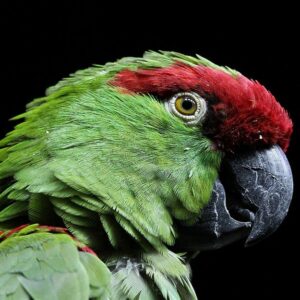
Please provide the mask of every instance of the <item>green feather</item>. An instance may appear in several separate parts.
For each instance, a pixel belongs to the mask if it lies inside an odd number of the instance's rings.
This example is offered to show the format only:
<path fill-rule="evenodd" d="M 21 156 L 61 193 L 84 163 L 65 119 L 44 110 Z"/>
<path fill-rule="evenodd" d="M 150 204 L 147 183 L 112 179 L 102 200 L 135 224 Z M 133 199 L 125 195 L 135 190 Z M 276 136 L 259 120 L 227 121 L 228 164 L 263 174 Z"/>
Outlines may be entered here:
<path fill-rule="evenodd" d="M 189 280 L 190 274 L 188 266 L 183 265 L 180 257 L 174 254 L 170 253 L 162 255 L 162 254 L 153 253 L 151 254 L 146 254 L 138 259 L 134 259 L 123 257 L 119 260 L 114 258 L 110 259 L 107 264 L 112 271 L 112 292 L 113 290 L 112 299 L 157 299 L 174 300 L 185 299 L 196 300 L 197 298 Z"/>
<path fill-rule="evenodd" d="M 116 222 L 112 216 L 106 215 L 100 215 L 100 220 L 102 225 L 104 229 L 107 234 L 108 238 L 110 242 L 113 247 L 118 248 L 118 247 L 122 241 L 122 233 L 119 226 L 116 223 Z"/>
<path fill-rule="evenodd" d="M 89 296 L 91 298 L 104 299 L 108 299 L 111 292 L 111 274 L 104 263 L 95 256 L 88 253 L 80 252 L 79 254 L 81 263 L 82 263 L 88 275 L 90 291 Z"/>
<path fill-rule="evenodd" d="M 75 299 L 82 300 L 97 297 L 97 299 L 106 299 L 109 291 L 110 279 L 110 273 L 104 263 L 97 258 L 88 253 L 79 253 L 73 240 L 65 234 L 37 233 L 28 234 L 33 228 L 25 228 L 23 232 L 9 238 L 0 243 L 0 281 L 1 285 L 0 294 L 0 299 L 17 299 L 19 300 L 32 298 L 41 300 L 52 299 L 62 300 L 71 299 Z"/>
<path fill-rule="evenodd" d="M 11 204 L 4 209 L 0 212 L 0 222 L 3 222 L 11 219 L 22 215 L 26 213 L 28 209 L 28 203 L 24 202 L 19 202 L 19 201 Z"/>
<path fill-rule="evenodd" d="M 123 299 L 134 300 L 138 299 L 149 300 L 153 300 L 157 299 L 154 292 L 149 286 L 146 280 L 138 273 L 134 270 L 126 269 L 122 269 L 113 274 L 113 284 L 112 288 L 114 292 L 113 299 Z"/>

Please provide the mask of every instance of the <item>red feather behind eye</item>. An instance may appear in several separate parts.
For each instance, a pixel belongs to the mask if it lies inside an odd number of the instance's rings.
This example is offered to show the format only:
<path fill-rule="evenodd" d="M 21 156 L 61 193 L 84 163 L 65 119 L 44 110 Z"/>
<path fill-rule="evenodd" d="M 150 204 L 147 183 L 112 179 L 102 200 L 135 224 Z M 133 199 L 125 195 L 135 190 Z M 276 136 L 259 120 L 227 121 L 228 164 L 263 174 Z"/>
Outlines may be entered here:
<path fill-rule="evenodd" d="M 211 105 L 216 114 L 219 112 L 226 116 L 215 131 L 214 139 L 228 150 L 233 149 L 241 145 L 253 145 L 262 143 L 268 145 L 279 144 L 285 152 L 288 147 L 293 125 L 287 113 L 280 105 L 272 94 L 264 87 L 257 82 L 249 79 L 240 74 L 235 77 L 223 71 L 203 66 L 192 66 L 178 63 L 168 67 L 153 69 L 124 70 L 117 74 L 111 83 L 116 86 L 124 88 L 125 91 L 137 93 L 148 93 L 157 95 L 161 97 L 165 97 L 180 91 L 193 91 L 215 97 L 220 101 L 216 104 Z"/>

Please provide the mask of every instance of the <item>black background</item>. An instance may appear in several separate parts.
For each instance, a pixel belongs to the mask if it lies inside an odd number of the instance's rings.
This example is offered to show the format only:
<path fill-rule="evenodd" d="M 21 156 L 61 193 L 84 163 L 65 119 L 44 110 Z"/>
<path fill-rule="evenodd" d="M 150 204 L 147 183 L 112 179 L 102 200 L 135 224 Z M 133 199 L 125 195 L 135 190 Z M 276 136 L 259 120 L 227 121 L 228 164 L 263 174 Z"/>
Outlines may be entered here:
<path fill-rule="evenodd" d="M 43 95 L 45 88 L 78 69 L 87 67 L 94 63 L 101 64 L 125 56 L 141 56 L 145 50 L 173 50 L 192 55 L 198 53 L 221 65 L 227 65 L 238 70 L 248 77 L 256 79 L 267 86 L 289 112 L 295 124 L 295 129 L 288 155 L 294 173 L 295 187 L 294 199 L 288 216 L 278 231 L 272 236 L 254 247 L 244 248 L 239 243 L 220 250 L 199 255 L 192 263 L 193 275 L 193 282 L 200 299 L 272 299 L 279 296 L 293 300 L 299 292 L 298 288 L 299 272 L 299 243 L 298 220 L 300 211 L 299 200 L 299 162 L 297 157 L 300 122 L 298 105 L 300 81 L 299 70 L 299 47 L 296 42 L 299 38 L 297 17 L 293 15 L 295 8 L 280 5 L 278 13 L 274 13 L 274 5 L 264 10 L 253 3 L 237 7 L 226 13 L 215 4 L 210 8 L 204 8 L 201 1 L 197 6 L 182 2 L 176 10 L 171 4 L 163 9 L 160 3 L 144 2 L 142 6 L 130 7 L 120 7 L 116 2 L 109 8 L 103 6 L 100 1 L 73 2 L 61 1 L 12 1 L 8 3 L 1 1 L 0 36 L 1 58 L 1 83 L 0 132 L 2 136 L 14 126 L 7 119 L 23 111 L 25 104 L 34 98 Z"/>

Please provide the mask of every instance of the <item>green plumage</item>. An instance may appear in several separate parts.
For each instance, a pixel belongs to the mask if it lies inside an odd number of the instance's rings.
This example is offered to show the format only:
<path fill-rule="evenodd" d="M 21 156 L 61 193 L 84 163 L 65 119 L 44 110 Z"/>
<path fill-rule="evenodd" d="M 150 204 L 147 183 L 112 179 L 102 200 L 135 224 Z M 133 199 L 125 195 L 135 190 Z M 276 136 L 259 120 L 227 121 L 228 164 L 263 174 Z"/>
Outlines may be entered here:
<path fill-rule="evenodd" d="M 30 226 L 25 228 L 19 233 L 9 237 L 0 243 L 0 299 L 14 299 L 18 300 L 29 299 L 53 300 L 56 299 L 77 299 L 79 300 L 92 298 L 101 300 L 108 299 L 110 291 L 111 279 L 111 273 L 102 261 L 92 254 L 78 251 L 75 243 L 67 234 L 53 234 L 40 230 L 34 226 Z"/>
<path fill-rule="evenodd" d="M 200 57 L 194 58 L 170 52 L 157 53 L 149 52 L 142 59 L 126 58 L 119 61 L 77 72 L 73 77 L 64 80 L 47 90 L 47 96 L 35 100 L 29 104 L 26 112 L 14 119 L 23 121 L 0 142 L 0 180 L 1 185 L 0 212 L 0 229 L 10 229 L 21 224 L 38 222 L 43 225 L 64 225 L 80 241 L 93 248 L 109 266 L 116 266 L 118 259 L 124 256 L 141 262 L 140 276 L 129 263 L 112 272 L 115 299 L 126 296 L 130 299 L 189 299 L 196 298 L 189 282 L 189 272 L 177 255 L 169 252 L 168 246 L 173 244 L 176 237 L 175 220 L 193 223 L 201 209 L 209 200 L 213 184 L 216 178 L 221 156 L 219 152 L 211 150 L 211 142 L 201 134 L 201 127 L 187 127 L 183 121 L 167 112 L 163 104 L 150 95 L 139 95 L 125 94 L 107 83 L 123 68 L 149 68 L 166 66 L 178 59 L 190 64 L 201 64 L 219 67 Z M 7 269 L 0 267 L 0 281 L 13 282 L 2 294 L 5 299 L 27 299 L 29 294 L 36 299 L 48 299 L 41 291 L 49 290 L 52 285 L 58 289 L 51 289 L 57 299 L 79 299 L 97 298 L 106 299 L 100 292 L 106 294 L 97 287 L 97 275 L 103 265 L 100 260 L 77 251 L 71 239 L 62 234 L 35 233 L 27 236 L 10 238 L 1 243 L 0 259 L 9 261 Z M 25 262 L 16 263 L 8 258 L 18 251 L 36 263 L 40 264 L 38 256 L 43 256 L 42 261 L 46 261 L 44 248 L 51 252 L 49 260 L 62 259 L 57 257 L 64 247 L 73 251 L 64 265 L 43 263 L 37 280 L 43 280 L 40 287 L 33 282 L 36 270 L 25 272 Z M 60 292 L 61 275 L 66 279 L 66 290 Z M 23 278 L 15 274 L 14 268 L 20 268 Z M 63 274 L 56 274 L 55 265 L 62 268 Z M 164 261 L 171 265 L 167 268 L 160 268 Z M 72 275 L 67 274 L 68 268 L 75 270 Z M 221 69 L 235 76 L 233 70 Z M 93 260 L 100 269 L 93 269 Z M 16 294 L 9 298 L 10 289 Z M 162 264 L 155 264 L 156 258 Z M 67 288 L 71 280 L 73 285 Z M 79 276 L 84 281 L 79 283 Z"/>

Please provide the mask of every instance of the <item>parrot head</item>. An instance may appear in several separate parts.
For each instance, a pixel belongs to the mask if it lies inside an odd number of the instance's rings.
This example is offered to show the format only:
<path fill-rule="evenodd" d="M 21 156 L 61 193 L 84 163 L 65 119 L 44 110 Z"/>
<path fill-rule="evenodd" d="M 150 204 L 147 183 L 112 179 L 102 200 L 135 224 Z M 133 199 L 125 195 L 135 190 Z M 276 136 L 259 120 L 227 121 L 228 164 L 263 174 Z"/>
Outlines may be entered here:
<path fill-rule="evenodd" d="M 202 137 L 207 137 L 211 144 L 210 151 L 222 152 L 222 165 L 220 169 L 207 205 L 202 209 L 196 223 L 191 226 L 179 225 L 180 234 L 177 243 L 185 249 L 199 250 L 216 249 L 242 238 L 246 238 L 245 246 L 253 244 L 269 235 L 277 229 L 286 215 L 292 198 L 293 186 L 291 170 L 284 153 L 288 148 L 293 126 L 287 113 L 268 90 L 256 81 L 250 80 L 239 73 L 227 68 L 221 68 L 209 62 L 198 56 L 198 60 L 184 61 L 185 57 L 174 53 L 174 63 L 163 68 L 148 69 L 124 70 L 118 74 L 112 84 L 134 93 L 151 94 L 164 103 L 166 110 L 183 121 L 186 126 L 198 127 Z"/>
<path fill-rule="evenodd" d="M 288 115 L 270 92 L 256 81 L 250 80 L 234 70 L 216 65 L 200 56 L 192 57 L 172 52 L 148 52 L 141 58 L 124 58 L 116 62 L 83 70 L 49 88 L 45 97 L 37 99 L 28 105 L 27 111 L 16 119 L 26 119 L 0 142 L 0 178 L 6 182 L 2 195 L 5 200 L 0 222 L 26 216 L 30 222 L 55 222 L 51 215 L 57 216 L 76 237 L 88 244 L 93 244 L 96 231 L 98 239 L 106 237 L 111 246 L 118 248 L 125 244 L 122 236 L 126 235 L 146 247 L 150 246 L 160 250 L 175 243 L 187 250 L 215 249 L 239 239 L 246 239 L 246 245 L 251 244 L 272 233 L 286 216 L 292 196 L 293 184 L 290 167 L 284 153 L 288 147 L 292 130 L 292 123 Z"/>

